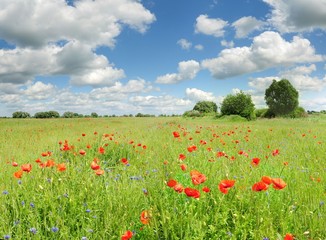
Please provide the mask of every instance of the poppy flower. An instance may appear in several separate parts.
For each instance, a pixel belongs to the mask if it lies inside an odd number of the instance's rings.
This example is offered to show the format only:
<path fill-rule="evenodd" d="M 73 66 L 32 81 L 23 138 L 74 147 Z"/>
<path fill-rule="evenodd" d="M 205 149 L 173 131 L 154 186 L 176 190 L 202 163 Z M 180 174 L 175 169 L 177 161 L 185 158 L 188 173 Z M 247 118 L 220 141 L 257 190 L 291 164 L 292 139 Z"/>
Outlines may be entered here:
<path fill-rule="evenodd" d="M 15 178 L 19 178 L 20 180 L 21 176 L 22 178 L 23 172 L 24 171 L 20 170 L 16 172 L 15 171 L 14 176 Z"/>
<path fill-rule="evenodd" d="M 268 189 L 268 186 L 265 182 L 261 181 L 256 183 L 252 186 L 252 190 L 254 191 L 258 191 L 256 192 L 260 191 L 264 191 Z"/>
<path fill-rule="evenodd" d="M 150 215 L 149 211 L 145 210 L 143 211 L 142 212 L 140 216 L 140 221 L 144 224 L 148 224 L 150 220 Z"/>
<path fill-rule="evenodd" d="M 272 151 L 272 155 L 275 156 L 279 155 L 279 151 L 280 150 L 276 149 Z"/>
<path fill-rule="evenodd" d="M 91 168 L 94 170 L 96 170 L 100 169 L 100 167 L 94 160 L 91 164 Z"/>
<path fill-rule="evenodd" d="M 18 163 L 16 162 L 12 162 L 12 166 L 17 167 L 18 165 Z"/>
<path fill-rule="evenodd" d="M 177 192 L 179 193 L 183 192 L 184 188 L 183 187 L 180 183 L 176 183 L 178 184 L 174 185 L 173 189 Z"/>
<path fill-rule="evenodd" d="M 79 149 L 79 154 L 84 156 L 85 154 L 86 156 L 86 151 L 82 149 L 80 151 Z"/>
<path fill-rule="evenodd" d="M 201 173 L 196 170 L 192 170 L 190 173 L 192 181 L 192 182 L 194 185 L 198 185 L 205 182 L 206 181 L 206 177 L 205 175 Z"/>
<path fill-rule="evenodd" d="M 177 181 L 173 179 L 171 179 L 167 182 L 167 186 L 171 188 L 173 188 L 177 183 Z"/>
<path fill-rule="evenodd" d="M 252 165 L 254 166 L 258 166 L 260 161 L 260 158 L 253 158 L 251 162 Z"/>
<path fill-rule="evenodd" d="M 61 164 L 57 164 L 57 170 L 61 172 L 66 170 L 66 166 L 65 163 L 59 163 Z"/>
<path fill-rule="evenodd" d="M 203 187 L 202 190 L 203 191 L 207 193 L 211 191 L 209 187 Z"/>
<path fill-rule="evenodd" d="M 280 190 L 286 187 L 287 184 L 280 178 L 274 178 L 272 179 L 273 187 L 274 189 L 279 190 Z"/>
<path fill-rule="evenodd" d="M 83 138 L 85 136 L 87 135 L 84 133 L 82 133 Z"/>
<path fill-rule="evenodd" d="M 294 240 L 294 236 L 292 234 L 288 233 L 287 233 L 284 238 L 284 240 Z"/>
<path fill-rule="evenodd" d="M 98 151 L 100 154 L 104 154 L 105 153 L 105 149 L 102 147 L 100 147 L 99 146 Z"/>
<path fill-rule="evenodd" d="M 235 180 L 222 180 L 219 185 L 219 189 L 223 194 L 227 194 L 229 189 L 230 188 L 234 186 L 235 182 Z"/>
<path fill-rule="evenodd" d="M 272 184 L 272 178 L 271 178 L 268 176 L 263 176 L 261 179 L 261 181 L 268 185 Z"/>
<path fill-rule="evenodd" d="M 182 170 L 182 171 L 186 171 L 187 167 L 187 165 L 183 164 L 181 164 L 180 167 Z"/>
<path fill-rule="evenodd" d="M 200 193 L 197 189 L 189 188 L 185 188 L 184 190 L 185 194 L 189 197 L 198 198 L 200 197 Z"/>
<path fill-rule="evenodd" d="M 224 152 L 220 151 L 218 153 L 217 151 L 216 157 L 219 157 L 217 158 L 222 157 L 226 155 Z"/>
<path fill-rule="evenodd" d="M 174 131 L 173 134 L 173 135 L 175 138 L 179 138 L 180 136 L 179 132 Z"/>
<path fill-rule="evenodd" d="M 179 160 L 184 161 L 182 160 L 186 159 L 186 156 L 183 154 L 179 154 Z"/>
<path fill-rule="evenodd" d="M 121 240 L 127 240 L 131 239 L 133 235 L 132 231 L 128 230 L 122 235 Z"/>
<path fill-rule="evenodd" d="M 47 161 L 45 165 L 47 167 L 51 167 L 55 166 L 55 164 L 54 160 L 51 159 L 47 160 Z"/>
<path fill-rule="evenodd" d="M 95 174 L 99 176 L 104 174 L 106 172 L 104 170 L 100 169 L 99 169 L 95 171 Z"/>
<path fill-rule="evenodd" d="M 127 165 L 128 164 L 128 160 L 126 158 L 122 158 L 121 161 L 124 165 Z"/>
<path fill-rule="evenodd" d="M 197 150 L 197 147 L 195 145 L 191 145 L 193 146 L 190 146 L 187 148 L 188 152 L 192 152 Z"/>
<path fill-rule="evenodd" d="M 23 164 L 21 167 L 22 171 L 29 172 L 31 171 L 32 167 L 32 165 L 30 164 Z"/>

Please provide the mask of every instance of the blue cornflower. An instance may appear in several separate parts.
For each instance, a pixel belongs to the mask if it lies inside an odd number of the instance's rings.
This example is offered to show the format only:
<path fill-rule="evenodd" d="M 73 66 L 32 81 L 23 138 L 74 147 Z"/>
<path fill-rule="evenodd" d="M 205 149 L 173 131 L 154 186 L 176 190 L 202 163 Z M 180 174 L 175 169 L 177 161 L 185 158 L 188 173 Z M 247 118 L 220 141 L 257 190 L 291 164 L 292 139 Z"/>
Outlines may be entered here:
<path fill-rule="evenodd" d="M 86 209 L 87 214 L 88 213 L 92 211 L 90 209 Z"/>
<path fill-rule="evenodd" d="M 34 208 L 35 207 L 34 203 L 31 202 L 30 205 L 30 207 Z"/>
<path fill-rule="evenodd" d="M 58 232 L 59 230 L 59 228 L 57 227 L 53 227 L 51 228 L 52 232 Z"/>
<path fill-rule="evenodd" d="M 37 232 L 37 229 L 33 227 L 34 228 L 30 228 L 29 231 L 34 234 L 38 233 Z"/>
<path fill-rule="evenodd" d="M 88 238 L 86 237 L 82 237 L 81 240 L 88 240 Z"/>
<path fill-rule="evenodd" d="M 8 195 L 10 193 L 6 190 L 4 190 L 3 193 L 4 195 Z"/>
<path fill-rule="evenodd" d="M 10 239 L 11 238 L 10 235 L 4 235 L 4 239 Z"/>

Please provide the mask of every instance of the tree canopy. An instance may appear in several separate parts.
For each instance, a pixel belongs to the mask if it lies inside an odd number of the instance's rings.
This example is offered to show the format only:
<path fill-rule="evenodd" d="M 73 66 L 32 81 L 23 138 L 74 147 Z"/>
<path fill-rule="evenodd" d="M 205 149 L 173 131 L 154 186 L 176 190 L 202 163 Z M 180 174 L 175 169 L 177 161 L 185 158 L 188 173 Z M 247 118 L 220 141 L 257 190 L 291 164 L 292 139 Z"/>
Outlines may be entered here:
<path fill-rule="evenodd" d="M 197 102 L 193 109 L 194 110 L 195 110 L 201 113 L 216 113 L 217 111 L 217 104 L 215 102 L 209 101 L 199 101 L 201 102 Z"/>
<path fill-rule="evenodd" d="M 287 79 L 283 79 L 279 81 L 273 80 L 272 84 L 266 89 L 265 94 L 265 99 L 266 103 L 269 108 L 269 110 L 277 116 L 280 116 L 288 114 L 294 111 L 298 106 L 298 99 L 299 95 L 298 92 Z"/>

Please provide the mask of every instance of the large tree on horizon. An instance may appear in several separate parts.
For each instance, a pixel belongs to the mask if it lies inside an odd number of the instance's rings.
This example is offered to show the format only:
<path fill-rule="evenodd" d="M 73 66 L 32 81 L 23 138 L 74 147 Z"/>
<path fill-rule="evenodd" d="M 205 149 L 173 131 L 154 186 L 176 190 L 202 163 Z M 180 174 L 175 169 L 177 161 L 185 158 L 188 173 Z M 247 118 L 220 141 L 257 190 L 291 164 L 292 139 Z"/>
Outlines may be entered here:
<path fill-rule="evenodd" d="M 269 110 L 277 116 L 280 116 L 288 114 L 292 112 L 297 108 L 299 103 L 298 101 L 299 93 L 287 79 L 283 79 L 279 81 L 273 80 L 272 84 L 265 90 L 265 99 L 266 103 L 269 108 Z"/>

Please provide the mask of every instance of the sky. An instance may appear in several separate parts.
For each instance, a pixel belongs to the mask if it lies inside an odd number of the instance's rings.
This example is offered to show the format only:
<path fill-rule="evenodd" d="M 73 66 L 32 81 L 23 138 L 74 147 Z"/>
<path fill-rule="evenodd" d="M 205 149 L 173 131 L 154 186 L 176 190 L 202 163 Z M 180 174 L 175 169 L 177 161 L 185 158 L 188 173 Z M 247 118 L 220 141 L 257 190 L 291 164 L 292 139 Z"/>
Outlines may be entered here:
<path fill-rule="evenodd" d="M 65 0 L 0 0 L 0 116 L 11 116 L 14 111 L 24 111 L 33 115 L 37 112 L 46 111 L 57 111 L 61 114 L 68 111 L 84 114 L 95 112 L 100 115 L 149 114 L 179 114 L 192 109 L 198 101 L 214 101 L 219 107 L 225 96 L 242 91 L 251 95 L 256 108 L 266 107 L 264 96 L 266 90 L 274 80 L 288 79 L 299 92 L 299 105 L 308 110 L 320 111 L 326 109 L 326 0 Z"/>

